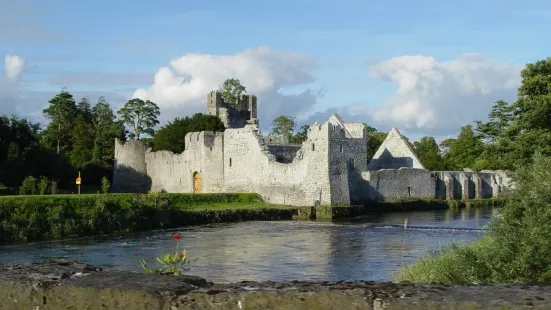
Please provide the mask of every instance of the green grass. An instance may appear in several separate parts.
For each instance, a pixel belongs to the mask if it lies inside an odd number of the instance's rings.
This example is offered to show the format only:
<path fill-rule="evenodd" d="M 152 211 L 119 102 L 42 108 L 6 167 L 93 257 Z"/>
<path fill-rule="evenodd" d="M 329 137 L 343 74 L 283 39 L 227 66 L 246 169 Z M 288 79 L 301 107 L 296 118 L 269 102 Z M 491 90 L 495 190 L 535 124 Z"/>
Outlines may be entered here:
<path fill-rule="evenodd" d="M 218 194 L 102 194 L 6 196 L 0 197 L 0 241 L 25 241 L 85 236 L 117 232 L 127 232 L 224 221 L 291 219 L 296 212 L 295 208 L 264 203 L 258 194 L 247 193 L 222 193 Z"/>

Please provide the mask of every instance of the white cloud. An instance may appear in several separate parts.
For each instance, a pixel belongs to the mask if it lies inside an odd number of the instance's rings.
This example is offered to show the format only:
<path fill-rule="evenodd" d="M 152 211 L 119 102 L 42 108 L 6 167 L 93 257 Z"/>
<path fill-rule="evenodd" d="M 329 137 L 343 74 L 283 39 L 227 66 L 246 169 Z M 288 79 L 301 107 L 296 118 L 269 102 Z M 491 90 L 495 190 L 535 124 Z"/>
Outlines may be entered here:
<path fill-rule="evenodd" d="M 370 66 L 372 75 L 377 78 L 386 80 L 396 84 L 398 88 L 393 97 L 375 110 L 371 116 L 376 123 L 395 126 L 413 131 L 434 132 L 457 132 L 460 126 L 470 123 L 478 119 L 485 119 L 495 101 L 500 100 L 513 100 L 520 82 L 520 66 L 492 60 L 479 55 L 467 54 L 455 60 L 444 62 L 439 62 L 432 57 L 422 56 L 406 56 L 396 57 Z"/>
<path fill-rule="evenodd" d="M 5 58 L 5 73 L 7 78 L 13 81 L 13 80 L 17 80 L 23 71 L 25 65 L 25 61 L 22 57 L 15 55 L 6 55 Z"/>
<path fill-rule="evenodd" d="M 243 85 L 247 87 L 247 93 L 258 95 L 258 111 L 261 124 L 265 126 L 275 117 L 283 113 L 293 115 L 307 110 L 314 105 L 317 94 L 308 89 L 297 95 L 284 94 L 282 90 L 286 87 L 291 87 L 309 84 L 315 80 L 311 73 L 316 65 L 315 61 L 311 56 L 274 50 L 265 46 L 260 47 L 247 49 L 234 55 L 186 54 L 171 61 L 169 67 L 161 67 L 155 75 L 153 85 L 145 89 L 139 89 L 134 92 L 133 97 L 152 100 L 158 104 L 162 109 L 161 113 L 167 115 L 163 111 L 179 112 L 188 115 L 197 111 L 205 112 L 206 108 L 205 102 L 207 93 L 219 87 L 225 79 L 233 77 L 240 79 Z M 170 112 L 171 117 L 176 116 Z"/>

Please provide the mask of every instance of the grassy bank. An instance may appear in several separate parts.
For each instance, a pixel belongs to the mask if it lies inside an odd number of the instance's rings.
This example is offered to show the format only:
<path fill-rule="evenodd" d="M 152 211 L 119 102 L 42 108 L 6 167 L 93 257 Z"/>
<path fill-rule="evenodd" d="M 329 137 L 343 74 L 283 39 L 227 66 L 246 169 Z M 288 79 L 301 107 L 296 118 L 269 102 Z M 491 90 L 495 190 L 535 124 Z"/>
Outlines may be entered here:
<path fill-rule="evenodd" d="M 502 207 L 506 205 L 508 198 L 488 198 L 484 199 L 456 200 L 426 199 L 405 199 L 389 200 L 380 202 L 374 201 L 365 203 L 364 205 L 366 212 L 385 212 L 408 211 L 446 210 L 450 208 L 462 208 L 466 207 L 479 208 Z"/>
<path fill-rule="evenodd" d="M 0 197 L 0 242 L 25 241 L 85 236 L 118 232 L 128 232 L 160 228 L 167 228 L 188 225 L 218 222 L 234 222 L 244 220 L 269 220 L 290 219 L 296 214 L 296 209 L 264 203 L 258 194 L 107 194 L 90 194 L 86 195 L 13 196 Z"/>
<path fill-rule="evenodd" d="M 440 252 L 431 254 L 418 260 L 411 265 L 402 267 L 396 275 L 395 281 L 405 281 L 425 283 L 433 282 L 455 284 L 467 284 L 471 283 L 486 284 L 523 282 L 528 283 L 551 283 L 551 247 L 549 241 L 551 237 L 551 190 L 551 157 L 547 157 L 537 154 L 532 164 L 517 171 L 515 178 L 517 188 L 500 212 L 500 216 L 493 220 L 485 236 L 470 245 L 460 244 L 451 244 L 444 247 Z"/>

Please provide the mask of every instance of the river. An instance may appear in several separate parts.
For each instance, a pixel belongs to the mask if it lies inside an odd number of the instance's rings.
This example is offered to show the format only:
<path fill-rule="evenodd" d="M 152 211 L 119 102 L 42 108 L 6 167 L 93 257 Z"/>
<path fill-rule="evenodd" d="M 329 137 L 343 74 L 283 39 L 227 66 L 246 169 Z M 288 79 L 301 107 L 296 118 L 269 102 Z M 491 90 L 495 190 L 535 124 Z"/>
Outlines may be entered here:
<path fill-rule="evenodd" d="M 140 233 L 27 244 L 0 246 L 0 263 L 27 262 L 53 258 L 77 260 L 109 269 L 118 269 L 142 272 L 134 252 L 150 261 L 162 251 L 168 251 L 176 244 L 171 238 L 172 232 L 181 232 L 183 236 L 182 243 L 193 260 L 187 273 L 200 276 L 214 282 L 233 282 L 245 280 L 261 281 L 266 280 L 280 281 L 301 280 L 364 280 L 391 281 L 399 266 L 410 263 L 430 250 L 439 250 L 443 244 L 450 242 L 471 242 L 482 236 L 484 227 L 497 212 L 491 209 L 461 209 L 456 211 L 448 210 L 386 213 L 337 222 L 289 221 L 267 222 L 247 222 L 203 225 L 178 229 L 152 231 Z M 408 217 L 408 229 L 404 229 L 404 221 Z"/>

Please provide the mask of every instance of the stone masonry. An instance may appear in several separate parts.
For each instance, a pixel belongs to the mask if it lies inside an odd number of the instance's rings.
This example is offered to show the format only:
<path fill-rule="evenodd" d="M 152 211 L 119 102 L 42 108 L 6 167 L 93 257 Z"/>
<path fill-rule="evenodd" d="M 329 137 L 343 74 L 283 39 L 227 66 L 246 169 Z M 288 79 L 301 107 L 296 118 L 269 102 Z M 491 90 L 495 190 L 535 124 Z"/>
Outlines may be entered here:
<path fill-rule="evenodd" d="M 307 138 L 302 144 L 289 145 L 266 143 L 260 132 L 256 118 L 256 96 L 243 96 L 240 107 L 228 107 L 217 92 L 207 94 L 207 114 L 220 116 L 227 128 L 224 132 L 195 132 L 187 134 L 185 150 L 180 154 L 164 151 L 154 151 L 139 141 L 115 142 L 115 162 L 112 191 L 123 192 L 218 193 L 223 192 L 257 192 L 268 202 L 298 206 L 356 204 L 371 200 L 384 200 L 402 198 L 427 198 L 462 199 L 495 197 L 512 186 L 503 171 L 466 172 L 462 171 L 433 172 L 425 169 L 413 152 L 407 140 L 397 129 L 393 128 L 370 162 L 366 157 L 366 125 L 362 123 L 346 123 L 335 113 L 323 124 L 315 123 L 309 127 Z"/>

